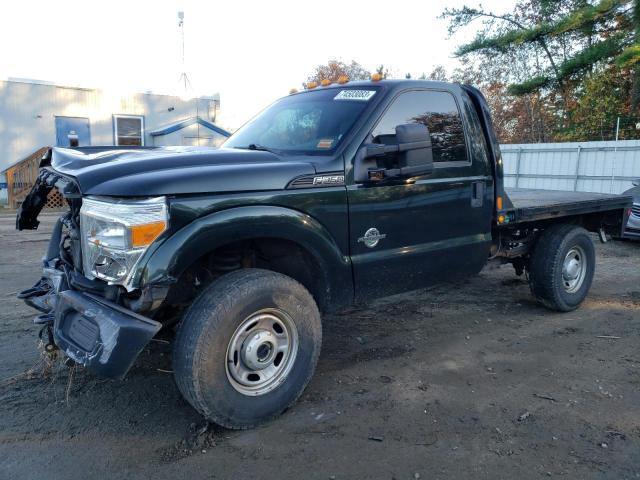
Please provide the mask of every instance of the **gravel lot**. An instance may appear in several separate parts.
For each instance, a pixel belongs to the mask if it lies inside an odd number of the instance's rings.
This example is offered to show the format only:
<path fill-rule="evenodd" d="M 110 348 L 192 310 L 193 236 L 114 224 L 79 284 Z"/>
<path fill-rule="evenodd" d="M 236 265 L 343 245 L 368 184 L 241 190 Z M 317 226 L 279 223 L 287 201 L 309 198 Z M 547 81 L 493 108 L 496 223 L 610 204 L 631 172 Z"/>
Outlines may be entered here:
<path fill-rule="evenodd" d="M 524 279 L 516 277 L 511 267 L 488 270 L 466 282 L 398 296 L 324 319 L 324 343 L 317 373 L 299 402 L 276 421 L 251 431 L 233 432 L 209 426 L 181 399 L 170 372 L 170 335 L 149 345 L 124 381 L 99 379 L 84 371 L 58 365 L 46 366 L 38 349 L 38 328 L 31 323 L 34 312 L 15 298 L 16 292 L 32 285 L 39 277 L 39 262 L 56 215 L 44 215 L 40 231 L 15 232 L 13 216 L 0 214 L 0 447 L 0 479 L 82 479 L 99 477 L 172 479 L 179 478 L 413 479 L 490 478 L 640 478 L 640 244 L 613 242 L 597 246 L 598 263 L 595 280 L 588 299 L 579 310 L 566 314 L 551 313 L 533 302 Z"/>

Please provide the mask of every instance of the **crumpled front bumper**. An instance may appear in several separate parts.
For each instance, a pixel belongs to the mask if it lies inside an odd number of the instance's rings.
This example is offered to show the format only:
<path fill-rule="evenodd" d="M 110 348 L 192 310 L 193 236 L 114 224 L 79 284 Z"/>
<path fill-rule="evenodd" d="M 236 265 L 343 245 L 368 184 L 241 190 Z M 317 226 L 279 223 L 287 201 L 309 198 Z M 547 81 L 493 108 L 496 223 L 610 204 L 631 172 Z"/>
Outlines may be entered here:
<path fill-rule="evenodd" d="M 160 323 L 130 311 L 116 304 L 95 295 L 69 290 L 59 293 L 53 331 L 56 345 L 75 361 L 101 376 L 121 378 L 126 374 L 139 354 L 161 327 Z"/>
<path fill-rule="evenodd" d="M 33 287 L 17 294 L 29 305 L 43 313 L 33 321 L 43 326 L 49 334 L 51 342 L 77 363 L 102 376 L 121 378 L 126 374 L 141 351 L 161 328 L 161 323 L 141 315 L 107 299 L 100 294 L 106 292 L 106 284 L 87 279 L 72 266 L 81 260 L 68 256 L 62 261 L 61 243 L 63 225 L 69 214 L 59 219 L 54 229 L 48 249 L 43 260 L 43 276 Z M 23 203 L 16 220 L 17 229 L 36 229 L 38 225 L 37 217 L 46 200 L 46 196 L 54 185 L 67 197 L 80 194 L 70 188 L 73 184 L 49 170 L 43 168 L 32 190 Z"/>
<path fill-rule="evenodd" d="M 28 304 L 45 313 L 36 318 L 36 323 L 43 324 L 52 331 L 55 345 L 74 361 L 101 376 L 117 378 L 123 378 L 141 351 L 161 328 L 161 323 L 131 311 L 98 295 L 71 289 L 56 291 L 67 283 L 44 277 L 33 289 L 26 290 L 19 295 Z M 45 275 L 51 275 L 51 271 L 45 270 Z"/>

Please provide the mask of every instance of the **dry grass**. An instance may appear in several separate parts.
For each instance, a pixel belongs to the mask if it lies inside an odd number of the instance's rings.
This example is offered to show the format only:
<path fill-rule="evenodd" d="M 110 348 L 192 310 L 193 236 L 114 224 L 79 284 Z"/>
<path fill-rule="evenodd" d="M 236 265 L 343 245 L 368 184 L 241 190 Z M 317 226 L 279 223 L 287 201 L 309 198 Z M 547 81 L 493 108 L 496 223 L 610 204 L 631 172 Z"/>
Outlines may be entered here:
<path fill-rule="evenodd" d="M 44 341 L 39 341 L 37 347 L 39 354 L 39 358 L 31 367 L 20 373 L 10 377 L 0 380 L 0 386 L 8 386 L 15 383 L 20 380 L 41 379 L 49 379 L 54 380 L 63 365 L 63 356 L 59 350 L 46 351 Z"/>

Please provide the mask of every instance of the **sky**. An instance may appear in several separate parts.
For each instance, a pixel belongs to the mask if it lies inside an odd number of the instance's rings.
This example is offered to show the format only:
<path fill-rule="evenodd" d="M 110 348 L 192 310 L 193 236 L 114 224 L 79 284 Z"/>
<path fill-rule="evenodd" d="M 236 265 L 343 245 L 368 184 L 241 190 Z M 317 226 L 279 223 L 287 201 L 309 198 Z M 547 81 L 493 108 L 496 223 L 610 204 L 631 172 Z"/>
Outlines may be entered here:
<path fill-rule="evenodd" d="M 121 92 L 148 91 L 186 96 L 221 94 L 220 124 L 233 130 L 273 101 L 301 85 L 317 66 L 335 58 L 347 62 L 355 60 L 371 71 L 383 63 L 395 77 L 428 73 L 438 64 L 452 70 L 458 63 L 451 55 L 456 46 L 474 37 L 474 27 L 447 38 L 447 21 L 437 18 L 445 7 L 478 6 L 475 1 L 453 0 L 389 1 L 367 0 L 317 0 L 310 2 L 295 0 L 250 1 L 246 0 L 208 1 L 186 0 L 161 0 L 55 1 L 14 0 L 3 3 L 0 36 L 0 78 L 25 78 L 52 81 L 60 84 L 109 89 Z M 509 11 L 516 0 L 482 0 L 483 7 L 498 13 Z M 184 11 L 185 63 L 183 69 L 178 14 Z M 191 86 L 186 93 L 179 79 L 185 70 Z"/>

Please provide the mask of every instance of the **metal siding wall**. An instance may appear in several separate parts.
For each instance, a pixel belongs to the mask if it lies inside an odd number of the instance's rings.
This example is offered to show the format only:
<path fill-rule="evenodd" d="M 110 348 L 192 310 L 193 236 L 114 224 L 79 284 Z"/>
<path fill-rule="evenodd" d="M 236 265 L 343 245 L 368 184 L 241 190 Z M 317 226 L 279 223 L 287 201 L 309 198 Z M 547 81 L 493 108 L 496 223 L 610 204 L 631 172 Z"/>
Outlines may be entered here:
<path fill-rule="evenodd" d="M 0 171 L 23 159 L 43 146 L 54 146 L 56 141 L 55 117 L 60 116 L 89 118 L 91 145 L 114 145 L 113 122 L 113 115 L 119 114 L 144 116 L 145 145 L 153 145 L 152 139 L 148 132 L 169 124 L 194 116 L 198 113 L 203 118 L 209 119 L 212 101 L 219 105 L 219 94 L 208 97 L 201 97 L 197 106 L 195 99 L 185 99 L 175 96 L 147 93 L 124 94 L 112 91 L 61 86 L 33 81 L 8 81 L 0 80 Z M 0 206 L 6 194 L 6 189 L 0 188 Z"/>
<path fill-rule="evenodd" d="M 89 119 L 92 145 L 113 145 L 113 115 L 119 114 L 144 116 L 145 133 L 186 118 L 196 116 L 197 111 L 201 117 L 209 119 L 210 102 L 219 101 L 219 94 L 208 98 L 201 97 L 197 107 L 195 99 L 185 99 L 175 96 L 147 93 L 137 93 L 127 94 L 104 90 L 69 87 L 33 82 L 9 81 L 0 80 L 0 171 L 27 156 L 41 147 L 56 145 L 55 116 L 81 117 Z M 151 137 L 145 134 L 145 145 L 152 145 Z"/>
<path fill-rule="evenodd" d="M 520 144 L 502 145 L 501 149 L 503 157 L 505 177 L 505 186 L 510 187 L 593 192 L 608 193 L 620 193 L 632 187 L 631 179 L 640 177 L 640 140 L 627 141 L 585 142 L 538 144 Z"/>

